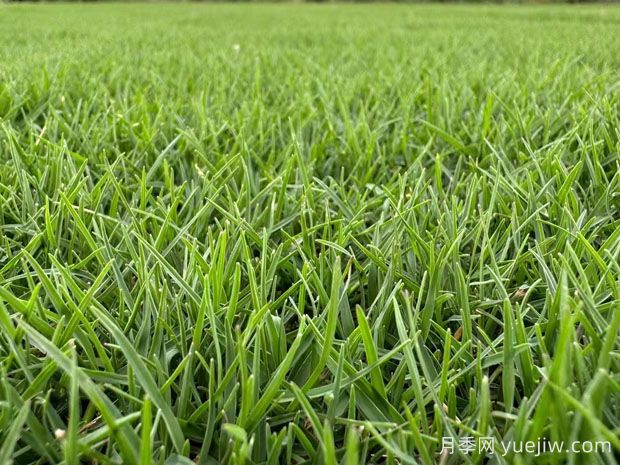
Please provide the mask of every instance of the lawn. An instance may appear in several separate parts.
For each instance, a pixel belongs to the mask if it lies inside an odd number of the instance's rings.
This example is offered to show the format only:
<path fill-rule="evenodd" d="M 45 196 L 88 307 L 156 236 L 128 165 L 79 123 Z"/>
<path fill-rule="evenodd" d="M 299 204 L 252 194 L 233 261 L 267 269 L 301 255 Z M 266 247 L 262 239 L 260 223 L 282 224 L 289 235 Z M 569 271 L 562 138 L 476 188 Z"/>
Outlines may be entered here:
<path fill-rule="evenodd" d="M 185 4 L 0 4 L 0 464 L 193 464 L 422 464 L 615 464 L 620 444 L 620 6 L 569 6 Z M 562 442 L 562 450 L 517 451 L 527 441 Z"/>

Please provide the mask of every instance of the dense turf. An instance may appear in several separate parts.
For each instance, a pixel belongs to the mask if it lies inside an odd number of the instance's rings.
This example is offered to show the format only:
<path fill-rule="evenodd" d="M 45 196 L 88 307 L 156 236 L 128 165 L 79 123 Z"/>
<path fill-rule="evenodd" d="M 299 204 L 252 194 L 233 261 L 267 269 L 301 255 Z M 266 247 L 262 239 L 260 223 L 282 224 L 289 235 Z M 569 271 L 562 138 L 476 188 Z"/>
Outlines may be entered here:
<path fill-rule="evenodd" d="M 441 454 L 442 437 L 493 437 L 507 441 L 535 439 L 608 441 L 616 452 L 620 449 L 620 130 L 620 8 L 608 7 L 533 7 L 238 5 L 0 5 L 0 464 L 154 463 L 255 464 L 615 463 L 613 454 Z"/>

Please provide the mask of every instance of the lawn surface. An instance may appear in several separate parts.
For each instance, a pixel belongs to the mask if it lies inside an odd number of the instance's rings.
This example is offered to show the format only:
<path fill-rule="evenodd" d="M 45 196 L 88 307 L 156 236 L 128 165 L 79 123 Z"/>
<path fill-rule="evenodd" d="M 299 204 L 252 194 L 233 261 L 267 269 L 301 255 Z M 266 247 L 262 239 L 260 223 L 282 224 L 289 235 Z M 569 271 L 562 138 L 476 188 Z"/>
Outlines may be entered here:
<path fill-rule="evenodd" d="M 363 464 L 613 464 L 620 445 L 620 8 L 611 6 L 564 7 L 360 5 L 50 4 L 0 6 L 0 463 L 31 464 Z M 500 442 L 534 440 L 541 437 L 556 441 L 605 441 L 613 452 L 586 453 L 502 454 Z M 441 453 L 444 440 L 494 437 L 496 453 Z"/>

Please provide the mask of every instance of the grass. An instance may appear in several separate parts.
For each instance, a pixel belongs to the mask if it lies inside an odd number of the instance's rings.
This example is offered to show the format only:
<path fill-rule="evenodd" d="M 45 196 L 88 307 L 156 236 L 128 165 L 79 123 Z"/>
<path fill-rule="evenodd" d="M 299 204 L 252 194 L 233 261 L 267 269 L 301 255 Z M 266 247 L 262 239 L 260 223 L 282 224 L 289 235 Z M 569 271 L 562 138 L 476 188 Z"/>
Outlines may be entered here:
<path fill-rule="evenodd" d="M 396 464 L 614 464 L 620 448 L 620 79 L 620 9 L 614 6 L 520 7 L 513 6 L 101 4 L 97 5 L 0 5 L 0 463 L 24 464 Z M 505 440 L 607 441 L 613 450 L 590 454 L 548 452 L 538 457 L 525 453 L 496 454 L 442 452 L 443 437 Z"/>

